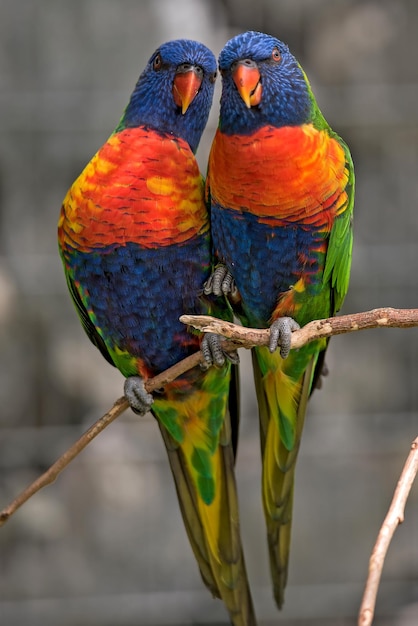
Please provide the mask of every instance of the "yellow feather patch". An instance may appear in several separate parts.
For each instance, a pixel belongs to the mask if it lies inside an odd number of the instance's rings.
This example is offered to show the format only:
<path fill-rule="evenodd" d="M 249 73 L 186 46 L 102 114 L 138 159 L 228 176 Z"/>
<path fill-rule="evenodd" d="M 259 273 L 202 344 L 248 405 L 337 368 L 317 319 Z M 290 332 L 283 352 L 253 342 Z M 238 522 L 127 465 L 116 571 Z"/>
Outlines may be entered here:
<path fill-rule="evenodd" d="M 187 383 L 182 393 L 179 394 L 178 381 L 167 387 L 165 398 L 155 398 L 153 409 L 157 417 L 169 432 L 181 450 L 187 469 L 196 494 L 196 502 L 211 554 L 220 566 L 223 559 L 219 546 L 222 529 L 225 500 L 226 478 L 223 462 L 223 453 L 220 441 L 220 431 L 225 425 L 227 406 L 229 383 L 229 365 L 223 371 L 213 368 L 204 374 L 199 382 L 194 380 L 195 389 L 187 392 Z"/>
<path fill-rule="evenodd" d="M 165 178 L 161 176 L 157 176 L 155 177 L 151 177 L 146 180 L 146 184 L 150 192 L 158 195 L 162 195 L 167 196 L 171 194 L 175 191 L 175 186 L 173 178 Z"/>
<path fill-rule="evenodd" d="M 260 348 L 257 352 L 260 369 L 263 375 L 262 381 L 269 413 L 270 417 L 276 421 L 277 426 L 282 442 L 289 451 L 293 448 L 295 441 L 296 424 L 300 393 L 301 386 L 300 381 L 296 381 L 285 373 L 287 362 L 283 360 L 278 351 L 271 354 L 267 348 Z"/>

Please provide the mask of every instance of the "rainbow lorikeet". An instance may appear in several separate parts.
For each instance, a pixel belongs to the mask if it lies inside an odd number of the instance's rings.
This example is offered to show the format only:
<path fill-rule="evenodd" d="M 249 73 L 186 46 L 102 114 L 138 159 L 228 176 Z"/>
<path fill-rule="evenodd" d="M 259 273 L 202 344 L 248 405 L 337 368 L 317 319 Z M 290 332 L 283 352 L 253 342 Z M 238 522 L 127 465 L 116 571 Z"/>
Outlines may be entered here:
<path fill-rule="evenodd" d="M 320 376 L 327 343 L 324 339 L 289 352 L 292 330 L 314 319 L 332 316 L 340 309 L 348 288 L 352 249 L 352 216 L 354 196 L 353 164 L 348 147 L 328 125 L 318 107 L 305 73 L 286 45 L 274 37 L 256 32 L 246 32 L 230 40 L 219 55 L 219 66 L 223 81 L 219 124 L 210 153 L 206 192 L 211 202 L 211 220 L 214 251 L 219 263 L 205 289 L 205 293 L 230 294 L 237 313 L 244 324 L 251 327 L 270 327 L 270 347 L 254 348 L 252 355 L 259 414 L 263 469 L 262 493 L 275 598 L 278 606 L 282 606 L 288 568 L 295 467 L 308 399 Z"/>
<path fill-rule="evenodd" d="M 168 454 L 186 530 L 204 581 L 212 593 L 224 601 L 233 624 L 239 626 L 255 624 L 241 544 L 234 467 L 234 452 L 238 422 L 236 368 L 214 348 L 214 359 L 219 365 L 205 370 L 196 367 L 167 385 L 153 396 L 145 391 L 144 382 L 200 348 L 200 339 L 178 321 L 182 313 L 212 313 L 221 317 L 228 314 L 225 304 L 203 294 L 202 285 L 210 274 L 212 263 L 209 220 L 204 198 L 204 184 L 194 155 L 208 118 L 216 76 L 216 62 L 212 53 L 203 45 L 188 39 L 164 43 L 152 56 L 138 81 L 118 126 L 70 188 L 64 200 L 59 221 L 59 245 L 69 289 L 84 328 L 91 340 L 109 362 L 117 367 L 125 377 L 125 394 L 134 410 L 143 415 L 149 408 L 158 422 Z"/>

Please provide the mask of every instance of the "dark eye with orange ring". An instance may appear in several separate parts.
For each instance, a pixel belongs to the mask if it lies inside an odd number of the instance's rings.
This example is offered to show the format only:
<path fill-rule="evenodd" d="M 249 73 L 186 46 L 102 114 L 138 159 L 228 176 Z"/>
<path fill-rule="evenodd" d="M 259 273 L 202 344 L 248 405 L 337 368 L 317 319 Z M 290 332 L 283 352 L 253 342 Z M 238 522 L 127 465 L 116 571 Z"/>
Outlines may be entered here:
<path fill-rule="evenodd" d="M 281 60 L 281 56 L 280 52 L 278 48 L 274 48 L 271 56 L 273 61 L 278 62 Z"/>
<path fill-rule="evenodd" d="M 217 71 L 213 72 L 209 77 L 209 79 L 211 83 L 215 83 L 217 76 Z"/>
<path fill-rule="evenodd" d="M 160 54 L 157 54 L 153 62 L 153 69 L 157 71 L 161 69 L 162 65 L 162 60 Z"/>

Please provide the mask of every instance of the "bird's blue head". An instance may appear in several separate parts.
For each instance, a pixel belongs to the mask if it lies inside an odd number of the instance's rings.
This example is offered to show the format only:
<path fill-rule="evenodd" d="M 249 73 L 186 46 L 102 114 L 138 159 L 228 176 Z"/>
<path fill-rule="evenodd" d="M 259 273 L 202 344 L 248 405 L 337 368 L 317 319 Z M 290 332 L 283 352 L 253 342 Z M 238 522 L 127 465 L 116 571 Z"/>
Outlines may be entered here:
<path fill-rule="evenodd" d="M 139 78 L 123 116 L 116 130 L 143 125 L 148 126 L 158 131 L 169 133 L 186 140 L 195 153 L 207 121 L 212 102 L 217 70 L 215 57 L 207 47 L 196 41 L 182 39 L 164 43 L 154 53 Z"/>
<path fill-rule="evenodd" d="M 272 36 L 254 31 L 248 31 L 229 40 L 221 52 L 219 58 L 219 68 L 222 75 L 222 89 L 220 119 L 220 129 L 227 134 L 241 133 L 248 134 L 265 125 L 281 126 L 298 125 L 311 121 L 316 105 L 307 79 L 300 65 L 284 43 Z"/>

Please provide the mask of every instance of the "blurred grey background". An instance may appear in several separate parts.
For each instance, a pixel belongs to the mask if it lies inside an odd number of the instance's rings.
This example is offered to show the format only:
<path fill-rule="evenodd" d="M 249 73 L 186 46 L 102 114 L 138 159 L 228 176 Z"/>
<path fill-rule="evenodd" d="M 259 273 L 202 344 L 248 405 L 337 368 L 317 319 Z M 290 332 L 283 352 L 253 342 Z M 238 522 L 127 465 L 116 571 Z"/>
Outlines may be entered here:
<path fill-rule="evenodd" d="M 285 40 L 306 69 L 325 117 L 350 145 L 356 166 L 357 182 L 354 255 L 351 287 L 343 312 L 356 312 L 382 306 L 418 307 L 418 4 L 412 0 L 223 0 L 0 0 L 0 499 L 3 507 L 58 456 L 122 394 L 122 378 L 86 339 L 70 302 L 57 252 L 56 227 L 60 204 L 70 184 L 116 125 L 139 74 L 154 49 L 169 38 L 186 37 L 202 40 L 217 54 L 230 36 L 247 29 L 265 30 Z M 152 418 L 139 419 L 127 412 L 82 453 L 52 486 L 37 494 L 0 530 L 0 622 L 6 626 L 96 626 L 226 624 L 222 603 L 212 600 L 202 584 L 184 532 L 162 443 Z M 256 608 L 261 625 L 355 625 L 372 548 L 418 425 L 418 330 L 382 329 L 333 338 L 328 357 L 330 375 L 311 401 L 298 467 L 290 575 L 284 611 L 277 613 L 271 597 L 260 497 L 260 466 L 256 409 L 247 354 L 243 354 L 243 416 L 238 468 L 243 535 Z M 418 485 L 414 486 L 407 505 L 405 523 L 398 529 L 387 556 L 377 606 L 376 625 L 407 626 L 418 623 Z M 218 94 L 198 156 L 203 170 L 218 116 Z"/>

